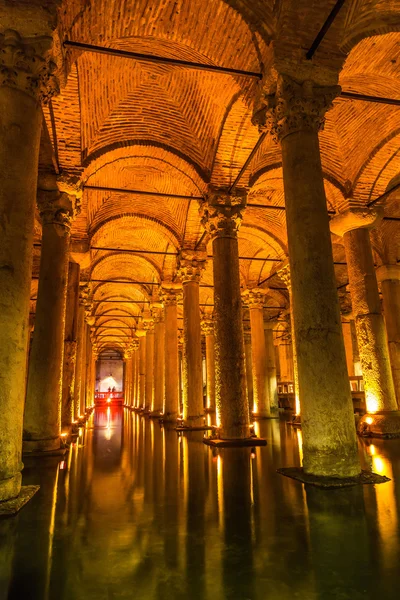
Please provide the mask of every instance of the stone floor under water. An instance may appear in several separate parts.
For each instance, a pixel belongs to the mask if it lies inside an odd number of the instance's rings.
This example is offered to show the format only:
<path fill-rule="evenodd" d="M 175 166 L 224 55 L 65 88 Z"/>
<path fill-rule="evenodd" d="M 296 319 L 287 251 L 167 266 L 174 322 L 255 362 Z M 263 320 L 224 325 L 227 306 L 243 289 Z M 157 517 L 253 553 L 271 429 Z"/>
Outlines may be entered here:
<path fill-rule="evenodd" d="M 32 459 L 25 464 L 24 484 L 40 484 L 40 491 L 17 516 L 0 521 L 0 600 L 30 599 L 111 600 L 133 599 L 138 600 L 259 600 L 398 599 L 400 583 L 400 440 L 359 442 L 363 466 L 390 477 L 390 483 L 327 491 L 303 485 L 276 473 L 277 467 L 301 465 L 301 432 L 288 426 L 284 419 L 260 422 L 256 426 L 257 432 L 268 440 L 267 447 L 213 450 L 202 443 L 202 431 L 181 435 L 124 409 L 111 407 L 95 411 L 79 439 L 65 459 Z"/>

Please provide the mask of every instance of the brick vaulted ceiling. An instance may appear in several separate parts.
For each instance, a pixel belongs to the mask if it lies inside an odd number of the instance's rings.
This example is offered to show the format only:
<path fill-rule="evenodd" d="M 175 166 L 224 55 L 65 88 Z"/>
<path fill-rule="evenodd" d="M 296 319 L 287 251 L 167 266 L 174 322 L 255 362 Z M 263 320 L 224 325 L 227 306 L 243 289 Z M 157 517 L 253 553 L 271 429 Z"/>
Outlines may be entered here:
<path fill-rule="evenodd" d="M 60 95 L 43 111 L 59 169 L 80 175 L 86 185 L 196 196 L 204 195 L 208 184 L 231 185 L 260 135 L 251 122 L 257 79 L 163 64 L 157 64 L 67 48 L 63 54 L 66 78 Z M 302 59 L 334 4 L 334 0 L 66 0 L 60 3 L 57 35 L 60 39 L 256 72 L 264 70 L 272 47 L 292 63 Z M 178 249 L 194 246 L 202 234 L 197 201 L 85 189 L 82 201 L 82 211 L 73 224 L 73 243 L 83 246 L 115 248 L 111 251 L 90 250 L 83 265 L 86 278 L 148 282 L 144 284 L 93 283 L 95 326 L 95 331 L 109 334 L 101 345 L 125 347 L 127 336 L 132 336 L 145 301 L 153 299 L 157 281 L 173 280 Z M 338 98 L 329 114 L 320 140 L 328 209 L 339 210 L 349 199 L 364 204 L 383 193 L 400 173 L 400 107 Z M 343 90 L 400 99 L 400 0 L 347 0 L 312 61 L 314 66 L 337 71 Z M 286 228 L 284 211 L 247 208 L 239 237 L 240 256 L 260 258 L 286 258 Z M 280 150 L 268 135 L 245 172 L 240 185 L 249 185 L 251 204 L 284 205 Z M 377 261 L 397 261 L 400 257 L 399 225 L 394 222 L 385 222 L 373 238 Z M 242 285 L 254 286 L 272 274 L 278 262 L 241 260 Z M 201 303 L 212 309 L 212 264 L 209 260 L 201 290 Z M 396 191 L 385 204 L 386 214 L 400 215 Z M 338 239 L 333 240 L 336 261 L 343 261 L 343 249 Z M 270 292 L 274 305 L 285 305 L 287 295 Z M 338 285 L 347 279 L 346 267 L 337 268 Z M 205 237 L 208 255 L 213 250 Z M 146 254 L 146 250 L 168 254 Z M 127 254 L 126 249 L 141 251 Z"/>

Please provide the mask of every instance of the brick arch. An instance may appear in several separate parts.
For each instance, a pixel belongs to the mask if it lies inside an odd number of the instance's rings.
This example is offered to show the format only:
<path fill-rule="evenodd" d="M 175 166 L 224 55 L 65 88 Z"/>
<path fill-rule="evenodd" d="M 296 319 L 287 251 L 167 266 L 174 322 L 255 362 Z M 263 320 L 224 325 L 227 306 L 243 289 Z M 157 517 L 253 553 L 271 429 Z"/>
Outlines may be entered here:
<path fill-rule="evenodd" d="M 395 31 L 400 31 L 400 23 L 399 19 L 400 9 L 400 0 L 352 0 L 347 9 L 346 17 L 342 39 L 340 46 L 343 51 L 348 53 L 359 43 L 365 38 L 384 34 Z"/>

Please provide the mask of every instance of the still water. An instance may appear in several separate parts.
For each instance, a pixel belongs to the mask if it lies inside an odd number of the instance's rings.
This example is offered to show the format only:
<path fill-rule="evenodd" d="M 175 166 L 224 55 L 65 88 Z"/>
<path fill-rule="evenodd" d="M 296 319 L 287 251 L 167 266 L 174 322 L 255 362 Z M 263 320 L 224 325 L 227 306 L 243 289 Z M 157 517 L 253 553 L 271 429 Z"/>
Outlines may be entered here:
<path fill-rule="evenodd" d="M 364 465 L 392 478 L 390 483 L 332 491 L 325 491 L 300 484 L 275 473 L 279 466 L 301 465 L 301 431 L 292 430 L 283 420 L 263 421 L 256 425 L 258 434 L 267 438 L 268 446 L 255 449 L 227 449 L 214 452 L 202 443 L 202 431 L 181 436 L 127 410 L 113 407 L 95 411 L 65 460 L 51 459 L 31 460 L 25 464 L 24 484 L 40 484 L 40 491 L 17 517 L 0 521 L 0 600 L 123 600 L 258 600 L 373 599 L 390 600 L 399 598 L 400 562 L 399 508 L 400 500 L 400 440 L 360 442 L 360 454 Z"/>

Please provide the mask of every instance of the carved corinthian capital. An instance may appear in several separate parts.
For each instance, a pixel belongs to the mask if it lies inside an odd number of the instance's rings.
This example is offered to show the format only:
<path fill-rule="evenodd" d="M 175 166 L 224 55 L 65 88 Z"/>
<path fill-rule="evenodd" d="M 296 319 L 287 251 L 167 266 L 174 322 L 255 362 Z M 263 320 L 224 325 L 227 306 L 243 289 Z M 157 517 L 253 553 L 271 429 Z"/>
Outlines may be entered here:
<path fill-rule="evenodd" d="M 200 208 L 201 222 L 203 226 L 212 239 L 219 237 L 236 237 L 243 217 L 243 211 L 246 205 L 247 195 L 247 191 L 244 189 L 237 188 L 230 193 L 226 189 L 220 188 L 215 188 L 210 186 L 207 199 L 202 204 Z"/>
<path fill-rule="evenodd" d="M 258 125 L 261 131 L 270 131 L 275 141 L 279 142 L 288 135 L 303 130 L 311 130 L 317 132 L 323 129 L 326 111 L 330 108 L 335 97 L 340 94 L 341 86 L 318 86 L 309 80 L 300 83 L 285 75 L 279 75 L 277 82 L 276 91 L 273 93 L 262 91 L 253 118 L 253 123 Z"/>
<path fill-rule="evenodd" d="M 59 85 L 56 75 L 56 65 L 48 55 L 52 45 L 52 37 L 46 37 L 31 39 L 24 39 L 14 30 L 9 29 L 0 34 L 0 86 L 16 88 L 40 102 L 45 103 L 49 101 L 51 97 L 59 92 Z"/>
<path fill-rule="evenodd" d="M 267 290 L 262 288 L 254 288 L 243 291 L 242 296 L 243 301 L 245 305 L 247 305 L 249 309 L 262 309 L 265 301 L 265 297 L 267 293 Z"/>
<path fill-rule="evenodd" d="M 201 322 L 201 328 L 202 332 L 205 336 L 214 335 L 214 323 L 212 319 L 203 319 Z"/>
<path fill-rule="evenodd" d="M 178 274 L 183 284 L 193 281 L 198 282 L 200 281 L 201 275 L 206 265 L 205 253 L 187 250 L 182 251 L 178 259 L 179 264 L 178 267 Z"/>
<path fill-rule="evenodd" d="M 48 225 L 53 224 L 64 228 L 69 233 L 74 215 L 74 207 L 70 197 L 67 193 L 59 192 L 59 190 L 43 190 L 39 189 L 37 193 L 37 202 L 43 225 Z"/>

